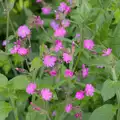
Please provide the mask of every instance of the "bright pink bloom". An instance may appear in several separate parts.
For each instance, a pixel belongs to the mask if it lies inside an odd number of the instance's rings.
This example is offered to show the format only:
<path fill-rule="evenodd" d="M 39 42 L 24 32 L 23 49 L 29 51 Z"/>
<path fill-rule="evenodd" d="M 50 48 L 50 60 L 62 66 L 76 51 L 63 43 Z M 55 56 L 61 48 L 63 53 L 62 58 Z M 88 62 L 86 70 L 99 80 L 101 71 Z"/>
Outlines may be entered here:
<path fill-rule="evenodd" d="M 41 95 L 44 100 L 46 101 L 50 101 L 52 98 L 52 91 L 51 93 L 50 89 L 44 88 L 41 90 Z"/>
<path fill-rule="evenodd" d="M 59 7 L 58 8 L 59 11 L 64 12 L 67 6 L 65 2 L 61 2 Z"/>
<path fill-rule="evenodd" d="M 48 73 L 52 76 L 56 76 L 57 75 L 57 71 L 56 70 L 52 70 Z"/>
<path fill-rule="evenodd" d="M 72 56 L 67 53 L 63 53 L 63 61 L 67 63 L 70 63 L 72 60 Z"/>
<path fill-rule="evenodd" d="M 55 17 L 56 20 L 59 20 L 60 18 L 60 13 L 58 12 L 56 12 Z"/>
<path fill-rule="evenodd" d="M 34 94 L 37 86 L 36 85 L 35 83 L 32 83 L 28 84 L 28 85 L 26 89 L 26 92 L 29 94 Z"/>
<path fill-rule="evenodd" d="M 86 84 L 85 91 L 86 96 L 93 96 L 95 91 L 94 86 L 93 88 L 92 84 Z"/>
<path fill-rule="evenodd" d="M 93 40 L 84 40 L 84 48 L 89 49 L 87 50 L 92 50 L 95 45 L 94 44 Z"/>
<path fill-rule="evenodd" d="M 36 0 L 37 4 L 38 3 L 42 2 L 42 0 Z"/>
<path fill-rule="evenodd" d="M 66 31 L 63 27 L 59 27 L 61 28 L 56 29 L 54 35 L 56 37 L 64 37 L 66 35 Z"/>
<path fill-rule="evenodd" d="M 49 7 L 43 7 L 42 9 L 42 13 L 46 15 L 50 14 L 51 10 L 51 8 Z"/>
<path fill-rule="evenodd" d="M 20 50 L 20 45 L 15 45 L 10 51 L 11 54 L 15 54 L 18 53 L 19 48 Z"/>
<path fill-rule="evenodd" d="M 54 66 L 57 59 L 56 57 L 48 55 L 47 54 L 44 58 L 44 61 L 43 62 L 46 67 L 53 67 Z"/>
<path fill-rule="evenodd" d="M 112 50 L 113 49 L 108 48 L 107 50 L 103 50 L 103 52 L 102 56 L 109 56 L 111 54 Z"/>
<path fill-rule="evenodd" d="M 71 8 L 68 6 L 66 6 L 65 11 L 64 13 L 67 14 L 70 12 L 71 12 Z"/>
<path fill-rule="evenodd" d="M 23 25 L 19 27 L 17 33 L 19 37 L 24 38 L 28 36 L 28 34 L 29 36 L 31 32 L 30 29 L 25 25 Z"/>
<path fill-rule="evenodd" d="M 86 78 L 88 75 L 89 69 L 85 67 L 84 63 L 82 66 L 82 74 L 83 78 Z"/>
<path fill-rule="evenodd" d="M 61 40 L 56 40 L 55 43 L 55 52 L 57 52 L 63 48 L 63 45 Z"/>
<path fill-rule="evenodd" d="M 73 77 L 73 73 L 70 69 L 66 69 L 64 74 L 66 78 L 67 77 L 71 77 L 72 78 Z"/>
<path fill-rule="evenodd" d="M 68 113 L 70 113 L 72 109 L 73 105 L 72 107 L 72 104 L 67 104 L 65 107 L 65 111 Z"/>
<path fill-rule="evenodd" d="M 84 97 L 84 91 L 81 90 L 81 91 L 76 92 L 75 98 L 79 100 L 82 100 Z"/>
<path fill-rule="evenodd" d="M 18 50 L 18 54 L 22 56 L 24 56 L 28 54 L 29 50 L 26 48 L 19 48 Z"/>
<path fill-rule="evenodd" d="M 16 40 L 18 41 L 14 42 L 15 45 L 21 45 L 21 41 L 20 40 Z"/>
<path fill-rule="evenodd" d="M 70 20 L 66 19 L 65 19 L 63 20 L 62 21 L 62 26 L 65 28 L 70 26 Z"/>

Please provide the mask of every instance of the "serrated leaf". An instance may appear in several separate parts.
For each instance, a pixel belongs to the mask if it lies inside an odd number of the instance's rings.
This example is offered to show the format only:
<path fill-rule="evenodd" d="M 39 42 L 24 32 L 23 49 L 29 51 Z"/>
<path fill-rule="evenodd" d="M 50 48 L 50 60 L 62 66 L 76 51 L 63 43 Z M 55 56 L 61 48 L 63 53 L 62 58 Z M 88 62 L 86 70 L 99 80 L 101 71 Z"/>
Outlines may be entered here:
<path fill-rule="evenodd" d="M 116 110 L 114 106 L 110 104 L 106 104 L 94 110 L 92 114 L 89 119 L 90 120 L 113 120 L 113 118 L 116 112 Z"/>

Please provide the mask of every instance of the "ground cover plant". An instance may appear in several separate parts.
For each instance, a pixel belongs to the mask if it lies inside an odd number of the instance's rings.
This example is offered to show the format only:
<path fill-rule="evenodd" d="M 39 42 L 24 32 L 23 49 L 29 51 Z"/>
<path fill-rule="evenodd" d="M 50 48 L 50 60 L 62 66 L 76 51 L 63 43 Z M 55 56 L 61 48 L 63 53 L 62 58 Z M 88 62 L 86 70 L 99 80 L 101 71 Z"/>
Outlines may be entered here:
<path fill-rule="evenodd" d="M 120 0 L 0 0 L 0 74 L 0 120 L 120 120 L 120 67 Z"/>

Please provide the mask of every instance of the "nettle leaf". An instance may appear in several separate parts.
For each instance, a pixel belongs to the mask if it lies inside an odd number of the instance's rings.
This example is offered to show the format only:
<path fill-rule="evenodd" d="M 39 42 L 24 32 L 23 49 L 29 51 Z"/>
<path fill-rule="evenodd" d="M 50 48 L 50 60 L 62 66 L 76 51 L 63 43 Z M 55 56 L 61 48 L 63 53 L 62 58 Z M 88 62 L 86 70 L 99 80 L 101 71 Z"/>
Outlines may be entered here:
<path fill-rule="evenodd" d="M 9 83 L 12 84 L 14 89 L 22 90 L 26 89 L 26 88 L 29 83 L 27 76 L 23 75 L 18 75 L 20 76 L 17 76 L 10 80 Z"/>
<path fill-rule="evenodd" d="M 116 109 L 113 105 L 109 104 L 106 104 L 102 106 L 93 111 L 92 115 L 90 116 L 89 120 L 113 120 L 113 118 L 116 113 Z"/>
<path fill-rule="evenodd" d="M 26 118 L 26 120 L 46 120 L 46 115 L 45 114 L 41 114 L 38 112 L 34 112 L 36 111 L 32 112 L 28 112 Z"/>
<path fill-rule="evenodd" d="M 0 120 L 5 120 L 5 119 L 8 115 L 11 110 L 12 110 L 12 106 L 8 103 L 3 101 L 0 101 Z"/>
<path fill-rule="evenodd" d="M 3 87 L 7 85 L 8 81 L 7 77 L 2 74 L 0 74 L 0 87 Z"/>
<path fill-rule="evenodd" d="M 104 101 L 106 101 L 112 98 L 113 96 L 114 98 L 115 93 L 116 93 L 114 85 L 115 85 L 115 82 L 110 80 L 107 80 L 106 82 L 105 80 L 101 93 Z"/>

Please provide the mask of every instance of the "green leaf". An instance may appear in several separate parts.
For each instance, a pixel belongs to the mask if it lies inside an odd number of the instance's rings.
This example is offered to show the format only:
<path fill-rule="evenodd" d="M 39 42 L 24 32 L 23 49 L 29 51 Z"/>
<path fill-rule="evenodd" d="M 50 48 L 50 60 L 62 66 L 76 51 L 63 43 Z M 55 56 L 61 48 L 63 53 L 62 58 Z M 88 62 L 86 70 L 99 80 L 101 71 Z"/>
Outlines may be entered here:
<path fill-rule="evenodd" d="M 7 77 L 2 74 L 0 74 L 0 87 L 3 87 L 7 85 L 8 81 Z"/>
<path fill-rule="evenodd" d="M 116 112 L 116 108 L 112 105 L 110 104 L 106 104 L 94 110 L 92 114 L 89 119 L 90 120 L 113 120 L 113 118 Z"/>
<path fill-rule="evenodd" d="M 106 101 L 112 98 L 113 96 L 114 98 L 115 92 L 114 83 L 116 82 L 109 80 L 107 80 L 106 82 L 105 80 L 101 93 L 104 101 Z"/>
<path fill-rule="evenodd" d="M 35 69 L 39 69 L 42 65 L 42 61 L 39 57 L 35 57 L 31 63 L 31 66 L 30 71 L 31 71 Z"/>
<path fill-rule="evenodd" d="M 27 76 L 23 75 L 18 75 L 20 76 L 17 76 L 10 80 L 9 83 L 12 84 L 14 89 L 22 90 L 26 89 L 26 88 L 29 83 Z"/>
<path fill-rule="evenodd" d="M 0 120 L 5 120 L 5 119 L 8 115 L 8 114 L 12 109 L 11 105 L 9 103 L 2 101 L 0 101 Z"/>
<path fill-rule="evenodd" d="M 26 120 L 46 120 L 46 115 L 45 114 L 41 114 L 38 112 L 28 112 L 26 118 Z"/>

